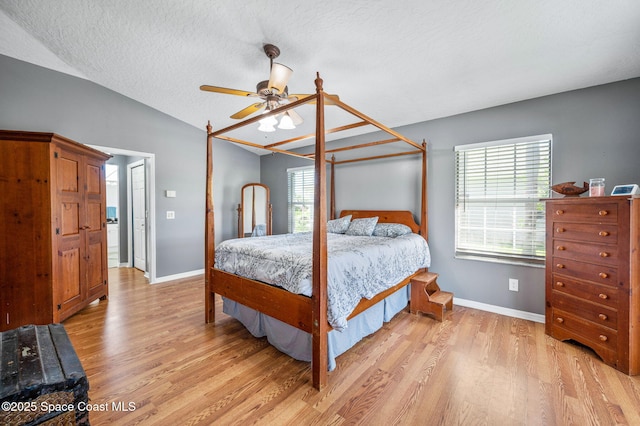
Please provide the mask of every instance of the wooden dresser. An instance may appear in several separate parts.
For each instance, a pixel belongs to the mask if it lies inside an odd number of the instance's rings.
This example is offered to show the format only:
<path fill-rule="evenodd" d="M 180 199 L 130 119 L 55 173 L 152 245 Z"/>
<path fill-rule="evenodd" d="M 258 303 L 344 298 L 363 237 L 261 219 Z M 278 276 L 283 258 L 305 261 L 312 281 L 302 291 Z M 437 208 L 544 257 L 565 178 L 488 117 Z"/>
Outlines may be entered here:
<path fill-rule="evenodd" d="M 592 348 L 608 364 L 625 373 L 634 375 L 640 372 L 640 198 L 616 197 L 578 197 L 546 200 L 546 334 L 561 340 L 571 339 Z"/>
<path fill-rule="evenodd" d="M 0 130 L 0 217 L 2 234 L 0 238 L 0 331 L 12 329 L 25 324 L 44 324 L 60 322 L 98 298 L 105 298 L 108 293 L 107 270 L 106 213 L 106 189 L 104 164 L 108 155 L 53 133 L 43 133 Z"/>

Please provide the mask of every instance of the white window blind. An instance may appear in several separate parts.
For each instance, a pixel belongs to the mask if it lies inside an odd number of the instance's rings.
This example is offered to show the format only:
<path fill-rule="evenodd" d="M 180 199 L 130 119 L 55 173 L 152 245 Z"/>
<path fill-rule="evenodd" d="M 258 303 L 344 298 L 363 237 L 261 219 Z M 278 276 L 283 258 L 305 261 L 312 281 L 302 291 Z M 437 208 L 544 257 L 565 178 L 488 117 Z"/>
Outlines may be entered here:
<path fill-rule="evenodd" d="M 551 151 L 552 135 L 544 135 L 459 146 L 455 147 L 455 189 L 456 241 L 455 248 L 457 257 L 472 257 L 490 260 L 539 264 L 544 263 L 545 251 L 545 205 L 540 199 L 549 197 L 551 181 Z"/>
<path fill-rule="evenodd" d="M 287 169 L 288 179 L 288 232 L 292 233 L 299 232 L 312 231 L 313 225 L 314 203 L 314 167 L 305 167 L 301 168 Z"/>

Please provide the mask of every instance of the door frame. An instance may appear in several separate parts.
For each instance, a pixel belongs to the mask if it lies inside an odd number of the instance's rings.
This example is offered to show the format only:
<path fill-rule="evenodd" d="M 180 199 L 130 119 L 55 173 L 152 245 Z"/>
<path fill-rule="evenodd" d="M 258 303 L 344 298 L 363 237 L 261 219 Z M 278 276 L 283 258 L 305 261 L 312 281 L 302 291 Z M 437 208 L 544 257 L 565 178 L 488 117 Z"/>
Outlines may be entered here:
<path fill-rule="evenodd" d="M 146 165 L 145 176 L 146 176 L 145 187 L 149 201 L 148 211 L 149 215 L 146 222 L 147 242 L 147 261 L 148 269 L 145 273 L 151 285 L 157 281 L 156 262 L 156 211 L 155 170 L 155 154 L 151 153 L 94 145 L 90 145 L 91 147 L 110 154 L 118 155 L 143 157 Z M 130 177 L 130 165 L 127 165 L 127 204 L 126 208 L 129 213 L 131 209 L 131 197 L 132 195 Z M 132 267 L 133 263 L 132 252 L 132 228 L 128 225 L 128 257 L 127 266 Z"/>
<path fill-rule="evenodd" d="M 148 222 L 150 218 L 149 207 L 146 202 L 148 197 L 149 192 L 147 189 L 147 161 L 144 159 L 127 164 L 127 213 L 129 218 L 131 219 L 128 224 L 128 253 L 131 253 L 128 259 L 128 267 L 135 267 L 134 231 L 134 227 L 135 220 L 134 216 L 133 195 L 133 186 L 132 173 L 134 168 L 143 167 L 144 179 L 145 203 L 144 236 L 144 244 L 145 248 L 144 261 L 145 264 L 144 269 L 145 276 L 149 279 L 149 271 L 147 271 L 149 247 L 150 246 L 148 233 L 149 229 Z"/>
<path fill-rule="evenodd" d="M 116 180 L 118 203 L 119 205 L 119 193 L 123 183 L 121 181 L 119 176 L 121 169 L 120 165 L 116 164 L 105 164 L 105 176 L 108 176 L 107 170 L 110 166 L 116 168 Z M 117 256 L 117 264 L 115 267 L 121 267 L 120 258 L 120 244 L 121 246 L 120 240 L 119 229 L 121 222 L 120 218 L 121 214 L 120 207 L 118 204 L 116 220 L 118 227 L 118 233 Z M 107 262 L 108 268 L 113 267 L 109 265 L 109 259 L 110 253 L 109 248 L 111 247 L 110 243 L 109 230 L 109 224 L 107 221 L 107 246 L 108 260 Z M 109 206 L 109 187 L 108 182 L 110 181 L 105 178 L 105 183 L 107 183 L 107 206 Z M 114 182 L 113 180 L 110 182 Z"/>

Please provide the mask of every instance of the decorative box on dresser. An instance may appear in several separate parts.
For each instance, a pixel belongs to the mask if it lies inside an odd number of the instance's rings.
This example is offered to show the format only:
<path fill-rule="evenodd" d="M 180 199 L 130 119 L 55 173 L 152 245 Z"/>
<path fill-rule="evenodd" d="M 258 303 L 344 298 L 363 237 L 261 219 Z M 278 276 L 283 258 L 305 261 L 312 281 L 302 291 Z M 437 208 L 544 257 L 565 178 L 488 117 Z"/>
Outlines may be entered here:
<path fill-rule="evenodd" d="M 98 298 L 106 298 L 108 294 L 107 265 L 105 161 L 111 156 L 53 133 L 46 133 L 0 130 L 0 216 L 2 233 L 0 240 L 0 302 L 1 309 L 0 331 L 12 329 L 25 324 L 44 324 L 61 322 Z"/>
<path fill-rule="evenodd" d="M 627 374 L 640 374 L 640 198 L 629 198 L 624 196 L 606 197 L 572 197 L 546 200 L 546 333 L 557 339 L 564 340 L 571 339 L 589 347 L 602 358 L 604 362 Z"/>

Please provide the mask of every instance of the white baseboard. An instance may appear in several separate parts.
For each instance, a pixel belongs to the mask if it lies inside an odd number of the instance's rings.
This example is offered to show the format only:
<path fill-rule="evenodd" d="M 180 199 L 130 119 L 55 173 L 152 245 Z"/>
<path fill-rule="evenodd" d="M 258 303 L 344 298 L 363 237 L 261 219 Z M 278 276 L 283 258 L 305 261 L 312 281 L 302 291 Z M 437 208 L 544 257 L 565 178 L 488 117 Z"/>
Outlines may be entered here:
<path fill-rule="evenodd" d="M 159 277 L 156 277 L 156 280 L 150 284 L 155 284 L 162 283 L 174 280 L 182 279 L 204 274 L 204 268 L 199 270 L 189 271 L 187 272 L 171 275 Z"/>
<path fill-rule="evenodd" d="M 455 305 L 463 306 L 508 316 L 532 321 L 540 323 L 545 323 L 545 317 L 544 315 L 502 307 L 459 298 L 454 297 L 453 301 Z"/>
<path fill-rule="evenodd" d="M 545 317 L 544 315 L 502 307 L 454 297 L 453 301 L 455 306 L 456 305 L 467 307 L 503 315 L 523 319 L 545 324 Z M 204 274 L 204 269 L 201 269 L 177 274 L 160 277 L 150 284 L 156 284 L 195 276 Z"/>

